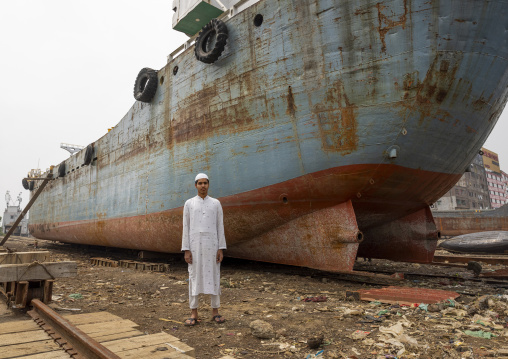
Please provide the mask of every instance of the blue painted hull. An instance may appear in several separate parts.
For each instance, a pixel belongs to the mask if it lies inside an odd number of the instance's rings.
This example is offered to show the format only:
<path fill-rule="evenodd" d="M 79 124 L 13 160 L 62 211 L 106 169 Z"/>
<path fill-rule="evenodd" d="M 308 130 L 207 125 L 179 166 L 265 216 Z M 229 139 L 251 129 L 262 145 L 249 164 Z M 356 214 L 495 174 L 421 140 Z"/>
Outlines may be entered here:
<path fill-rule="evenodd" d="M 492 130 L 507 100 L 508 76 L 508 1 L 460 0 L 436 1 L 404 0 L 383 1 L 261 1 L 225 22 L 230 33 L 226 50 L 216 63 L 210 65 L 197 61 L 191 47 L 158 71 L 159 85 L 151 104 L 136 102 L 116 127 L 94 143 L 96 160 L 89 166 L 83 166 L 84 150 L 66 161 L 69 174 L 50 183 L 30 212 L 30 230 L 37 238 L 165 251 L 179 251 L 181 208 L 185 200 L 195 195 L 193 179 L 197 172 L 206 172 L 211 179 L 210 194 L 223 202 L 232 247 L 315 211 L 352 201 L 360 231 L 378 226 L 427 207 L 448 190 L 461 175 Z M 252 21 L 257 13 L 264 15 L 264 23 L 257 28 Z"/>

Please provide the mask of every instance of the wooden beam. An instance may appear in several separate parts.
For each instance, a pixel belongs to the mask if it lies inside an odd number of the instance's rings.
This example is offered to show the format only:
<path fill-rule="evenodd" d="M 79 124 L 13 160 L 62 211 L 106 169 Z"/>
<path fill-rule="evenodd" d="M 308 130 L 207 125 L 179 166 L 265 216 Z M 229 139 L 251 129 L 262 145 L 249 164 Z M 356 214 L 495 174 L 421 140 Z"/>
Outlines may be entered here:
<path fill-rule="evenodd" d="M 22 252 L 4 253 L 0 253 L 0 265 L 10 264 L 14 264 L 31 263 L 35 261 L 44 262 L 49 259 L 50 253 L 47 251 L 41 251 L 39 252 Z"/>
<path fill-rule="evenodd" d="M 27 303 L 29 286 L 29 282 L 27 281 L 20 281 L 16 283 L 15 303 L 18 308 L 22 308 L 26 307 Z"/>
<path fill-rule="evenodd" d="M 17 227 L 28 211 L 40 194 L 50 179 L 52 178 L 53 174 L 52 175 L 53 166 L 50 166 L 50 171 L 47 176 L 37 190 L 32 196 L 30 200 L 11 227 L 10 229 L 4 237 L 0 242 L 0 246 L 3 246 L 7 240 L 12 234 Z"/>
<path fill-rule="evenodd" d="M 52 279 L 62 277 L 75 277 L 77 274 L 77 266 L 76 262 L 51 262 L 41 263 L 36 262 L 28 264 L 14 264 L 0 265 L 0 282 L 7 282 L 30 281 Z"/>

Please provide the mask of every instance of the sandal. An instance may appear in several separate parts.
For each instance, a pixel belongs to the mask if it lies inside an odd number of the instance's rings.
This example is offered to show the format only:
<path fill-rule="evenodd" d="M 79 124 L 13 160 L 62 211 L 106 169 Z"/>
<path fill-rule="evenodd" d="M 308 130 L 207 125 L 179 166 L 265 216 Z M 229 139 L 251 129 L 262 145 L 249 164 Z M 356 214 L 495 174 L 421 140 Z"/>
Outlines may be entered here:
<path fill-rule="evenodd" d="M 227 320 L 225 319 L 220 315 L 216 315 L 212 317 L 212 321 L 213 321 L 218 324 L 224 323 Z"/>
<path fill-rule="evenodd" d="M 185 326 L 194 326 L 198 324 L 199 322 L 200 321 L 195 319 L 197 318 L 193 318 L 191 317 L 187 319 L 186 320 L 184 323 Z"/>

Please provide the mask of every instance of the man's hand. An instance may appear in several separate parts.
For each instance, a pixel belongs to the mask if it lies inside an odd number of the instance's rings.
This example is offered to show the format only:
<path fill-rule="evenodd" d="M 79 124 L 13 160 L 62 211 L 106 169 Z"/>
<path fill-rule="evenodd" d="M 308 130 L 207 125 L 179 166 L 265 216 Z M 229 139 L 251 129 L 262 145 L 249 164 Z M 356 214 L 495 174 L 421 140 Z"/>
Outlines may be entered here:
<path fill-rule="evenodd" d="M 192 264 L 192 254 L 190 250 L 185 250 L 185 252 L 184 256 L 185 262 L 189 263 L 187 264 Z"/>
<path fill-rule="evenodd" d="M 217 263 L 221 263 L 223 259 L 223 250 L 221 249 L 220 248 L 217 252 L 217 257 L 216 255 Z"/>

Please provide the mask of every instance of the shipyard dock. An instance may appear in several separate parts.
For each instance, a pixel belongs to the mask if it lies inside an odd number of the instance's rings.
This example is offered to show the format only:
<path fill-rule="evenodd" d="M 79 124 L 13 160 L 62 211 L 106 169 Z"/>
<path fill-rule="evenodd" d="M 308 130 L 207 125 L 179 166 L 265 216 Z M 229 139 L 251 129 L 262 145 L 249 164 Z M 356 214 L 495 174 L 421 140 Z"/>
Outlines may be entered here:
<path fill-rule="evenodd" d="M 189 315 L 188 301 L 187 268 L 180 255 L 170 255 L 159 261 L 155 258 L 138 258 L 137 252 L 111 248 L 38 241 L 38 251 L 49 251 L 55 260 L 76 260 L 79 275 L 74 278 L 61 278 L 54 283 L 52 308 L 60 315 L 82 317 L 102 313 L 104 317 L 115 316 L 134 326 L 133 330 L 150 335 L 157 335 L 162 332 L 177 338 L 193 349 L 197 358 L 277 358 L 283 355 L 289 358 L 301 358 L 324 350 L 324 358 L 338 358 L 350 356 L 373 357 L 396 354 L 402 347 L 382 341 L 391 339 L 380 331 L 404 321 L 404 334 L 415 340 L 419 346 L 404 345 L 406 357 L 452 357 L 468 351 L 473 359 L 487 356 L 508 357 L 507 332 L 504 313 L 507 309 L 508 281 L 500 278 L 477 277 L 467 266 L 468 259 L 441 251 L 437 253 L 440 263 L 430 265 L 403 263 L 374 259 L 370 262 L 359 258 L 355 264 L 355 271 L 375 273 L 387 277 L 396 274 L 389 282 L 367 283 L 358 277 L 345 280 L 333 273 L 295 267 L 226 258 L 222 267 L 222 280 L 221 313 L 227 320 L 222 326 L 211 322 L 211 311 L 207 297 L 201 298 L 200 324 L 192 329 L 182 324 Z M 354 296 L 364 290 L 382 289 L 400 301 L 404 299 L 417 302 L 409 305 L 360 300 Z M 252 334 L 251 323 L 259 319 L 270 324 L 277 338 L 259 339 Z M 443 306 L 434 308 L 430 301 L 435 292 L 456 292 L 455 307 Z M 481 275 L 508 268 L 507 261 L 495 264 L 488 260 L 489 256 L 475 256 L 474 260 L 481 264 Z M 15 237 L 10 239 L 9 246 L 20 251 L 34 251 L 34 239 Z M 0 324 L 27 319 L 23 310 L 0 310 Z M 166 269 L 114 266 L 121 261 L 158 263 L 166 265 Z M 323 342 L 318 349 L 309 349 L 307 341 L 317 335 L 323 335 Z M 478 338 L 463 334 L 481 330 L 492 334 L 491 338 Z M 427 311 L 414 307 L 425 297 L 429 307 Z M 402 287 L 406 289 L 389 292 L 389 287 Z M 467 308 L 478 308 L 475 314 Z M 491 318 L 492 313 L 498 313 L 499 317 Z M 480 319 L 485 325 L 476 323 Z"/>

